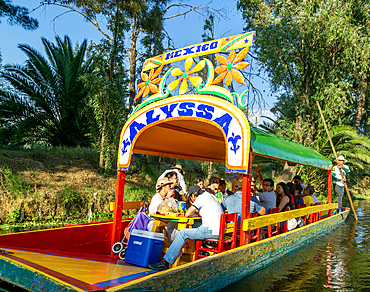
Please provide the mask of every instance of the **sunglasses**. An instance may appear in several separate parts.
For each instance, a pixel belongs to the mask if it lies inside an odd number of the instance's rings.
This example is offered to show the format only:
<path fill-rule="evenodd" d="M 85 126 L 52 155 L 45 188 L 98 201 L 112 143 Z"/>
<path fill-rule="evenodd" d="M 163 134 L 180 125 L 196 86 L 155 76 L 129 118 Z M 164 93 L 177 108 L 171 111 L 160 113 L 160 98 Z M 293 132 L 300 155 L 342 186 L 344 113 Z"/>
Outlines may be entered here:
<path fill-rule="evenodd" d="M 270 187 L 272 185 L 269 184 L 265 185 L 267 184 L 262 185 L 265 187 Z"/>

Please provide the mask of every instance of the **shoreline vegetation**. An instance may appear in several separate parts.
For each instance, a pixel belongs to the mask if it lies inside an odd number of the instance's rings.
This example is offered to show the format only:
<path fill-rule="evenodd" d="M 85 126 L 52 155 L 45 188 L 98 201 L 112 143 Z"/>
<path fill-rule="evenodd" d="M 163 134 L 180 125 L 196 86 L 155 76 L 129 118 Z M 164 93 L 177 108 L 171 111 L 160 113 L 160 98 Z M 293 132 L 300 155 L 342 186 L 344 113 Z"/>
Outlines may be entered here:
<path fill-rule="evenodd" d="M 65 223 L 95 222 L 113 219 L 113 214 L 110 210 L 110 202 L 114 202 L 116 179 L 115 165 L 110 172 L 99 170 L 99 154 L 97 150 L 90 148 L 70 148 L 54 147 L 56 148 L 16 149 L 0 149 L 0 233 L 45 228 L 63 227 Z M 230 178 L 227 182 L 229 189 L 231 185 L 232 175 L 225 175 L 223 164 L 194 161 L 180 160 L 142 155 L 134 155 L 130 169 L 127 174 L 124 201 L 135 201 L 142 200 L 145 195 L 150 200 L 155 193 L 155 181 L 162 172 L 177 163 L 181 163 L 186 172 L 185 178 L 187 185 L 197 177 L 202 177 L 206 180 L 209 175 L 217 175 L 223 178 Z M 362 199 L 370 196 L 370 180 L 368 176 L 358 180 L 357 185 L 350 185 L 351 195 L 357 199 Z M 131 217 L 135 215 L 135 210 L 124 212 L 123 217 Z M 278 174 L 273 177 L 276 182 L 280 179 Z M 324 195 L 318 198 L 324 200 Z"/>

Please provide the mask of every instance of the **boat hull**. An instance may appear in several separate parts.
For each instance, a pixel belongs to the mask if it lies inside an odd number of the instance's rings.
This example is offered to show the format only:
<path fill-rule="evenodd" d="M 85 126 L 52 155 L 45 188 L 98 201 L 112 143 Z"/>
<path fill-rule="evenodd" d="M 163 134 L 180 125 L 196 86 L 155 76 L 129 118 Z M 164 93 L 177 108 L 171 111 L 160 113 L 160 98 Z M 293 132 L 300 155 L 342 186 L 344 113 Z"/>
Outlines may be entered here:
<path fill-rule="evenodd" d="M 229 251 L 193 262 L 185 264 L 169 270 L 158 272 L 126 264 L 115 257 L 104 255 L 76 253 L 69 251 L 60 251 L 40 250 L 36 251 L 18 246 L 12 250 L 8 243 L 6 247 L 0 243 L 0 249 L 7 250 L 15 254 L 0 254 L 0 279 L 32 291 L 183 291 L 215 291 L 223 288 L 271 264 L 286 255 L 296 250 L 332 230 L 345 221 L 349 213 L 349 209 L 337 215 L 332 216 L 299 229 Z"/>

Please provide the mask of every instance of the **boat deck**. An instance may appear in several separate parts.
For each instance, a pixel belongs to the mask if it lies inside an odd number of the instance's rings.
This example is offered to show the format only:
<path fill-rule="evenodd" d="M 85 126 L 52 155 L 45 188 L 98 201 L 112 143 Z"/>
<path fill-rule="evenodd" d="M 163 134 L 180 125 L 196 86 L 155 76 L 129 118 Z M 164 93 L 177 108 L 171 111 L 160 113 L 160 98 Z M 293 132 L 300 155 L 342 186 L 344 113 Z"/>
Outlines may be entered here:
<path fill-rule="evenodd" d="M 65 286 L 65 288 L 69 287 L 73 291 L 94 291 L 105 290 L 109 288 L 142 278 L 147 275 L 158 272 L 152 270 L 128 264 L 116 257 L 110 256 L 70 253 L 72 252 L 37 251 L 3 248 L 0 250 L 8 252 L 10 254 L 1 254 L 0 257 L 6 258 L 5 265 L 3 261 L 0 274 L 9 269 L 14 269 L 14 265 L 18 267 L 17 272 L 13 274 L 17 279 L 12 280 L 18 284 L 24 281 L 34 281 L 38 273 L 49 279 Z M 29 278 L 29 272 L 32 272 L 32 279 Z"/>

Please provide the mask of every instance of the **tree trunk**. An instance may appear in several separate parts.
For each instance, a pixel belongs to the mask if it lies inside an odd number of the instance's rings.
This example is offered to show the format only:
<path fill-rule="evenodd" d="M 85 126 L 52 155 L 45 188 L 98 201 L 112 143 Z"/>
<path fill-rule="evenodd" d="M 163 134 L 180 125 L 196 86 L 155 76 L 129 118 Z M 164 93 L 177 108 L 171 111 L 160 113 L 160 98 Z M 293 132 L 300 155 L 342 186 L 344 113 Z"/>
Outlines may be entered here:
<path fill-rule="evenodd" d="M 137 47 L 136 49 L 137 43 L 137 39 L 140 32 L 140 30 L 137 26 L 137 21 L 133 16 L 131 19 L 131 46 L 129 50 L 130 51 L 129 60 L 130 64 L 130 68 L 129 73 L 130 73 L 129 90 L 129 111 L 130 111 L 135 97 L 136 79 L 136 71 Z"/>
<path fill-rule="evenodd" d="M 211 177 L 212 173 L 212 170 L 213 162 L 209 162 L 208 170 L 207 179 L 206 177 L 206 182 L 208 182 Z"/>
<path fill-rule="evenodd" d="M 366 96 L 368 85 L 367 74 L 363 74 L 359 80 L 358 79 L 359 85 L 359 94 L 357 103 L 356 112 L 354 123 L 354 126 L 359 133 L 359 128 L 361 123 L 362 117 L 365 113 L 365 106 Z"/>

